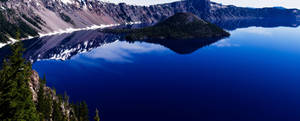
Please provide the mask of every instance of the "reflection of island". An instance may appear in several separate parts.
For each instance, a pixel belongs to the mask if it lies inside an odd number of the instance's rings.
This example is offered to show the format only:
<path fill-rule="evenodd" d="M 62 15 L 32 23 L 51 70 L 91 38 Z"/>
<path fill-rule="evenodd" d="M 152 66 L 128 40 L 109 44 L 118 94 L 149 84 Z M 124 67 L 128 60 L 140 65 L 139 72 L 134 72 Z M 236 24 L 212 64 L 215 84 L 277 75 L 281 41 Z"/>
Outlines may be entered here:
<path fill-rule="evenodd" d="M 165 47 L 170 49 L 175 52 L 179 54 L 189 54 L 194 52 L 199 49 L 214 43 L 222 39 L 223 38 L 201 38 L 203 39 L 198 39 L 180 40 L 158 40 L 160 41 L 153 40 L 149 40 L 139 41 L 142 42 L 146 42 L 150 43 L 159 44 Z M 127 41 L 130 42 L 134 42 L 132 41 Z"/>
<path fill-rule="evenodd" d="M 120 29 L 119 28 L 115 29 L 105 29 L 101 31 L 111 33 L 123 36 L 128 42 L 134 42 L 136 41 L 153 43 L 162 45 L 170 49 L 179 54 L 188 54 L 193 52 L 200 48 L 205 47 L 203 46 L 209 45 L 217 41 L 222 38 L 230 36 L 230 34 L 219 27 L 215 25 L 203 20 L 197 16 L 191 13 L 176 13 L 176 14 L 152 26 L 134 29 L 130 28 Z"/>

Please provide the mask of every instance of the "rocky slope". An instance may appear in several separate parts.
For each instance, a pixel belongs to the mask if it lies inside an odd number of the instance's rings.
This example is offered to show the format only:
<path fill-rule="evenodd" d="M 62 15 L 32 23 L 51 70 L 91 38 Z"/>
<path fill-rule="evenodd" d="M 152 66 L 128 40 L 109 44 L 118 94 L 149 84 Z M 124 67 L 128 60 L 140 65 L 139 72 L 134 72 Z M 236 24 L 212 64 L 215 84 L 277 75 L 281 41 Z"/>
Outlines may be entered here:
<path fill-rule="evenodd" d="M 138 21 L 149 23 L 154 23 L 173 15 L 178 12 L 190 12 L 195 14 L 205 20 L 212 22 L 216 22 L 221 20 L 254 19 L 261 19 L 261 20 L 269 18 L 278 19 L 296 19 L 296 15 L 300 15 L 298 10 L 290 9 L 265 8 L 261 9 L 243 8 L 232 6 L 226 6 L 219 4 L 210 2 L 209 0 L 189 0 L 165 4 L 146 6 L 141 6 L 127 5 L 123 3 L 119 4 L 108 3 L 97 0 L 8 0 L 10 1 L 1 0 L 0 5 L 0 38 L 3 43 L 9 37 L 17 38 L 16 34 L 17 32 L 21 33 L 21 37 L 32 36 L 36 36 L 40 33 L 47 33 L 55 31 L 64 30 L 68 28 L 81 28 L 88 27 L 93 25 L 110 24 L 131 22 Z"/>

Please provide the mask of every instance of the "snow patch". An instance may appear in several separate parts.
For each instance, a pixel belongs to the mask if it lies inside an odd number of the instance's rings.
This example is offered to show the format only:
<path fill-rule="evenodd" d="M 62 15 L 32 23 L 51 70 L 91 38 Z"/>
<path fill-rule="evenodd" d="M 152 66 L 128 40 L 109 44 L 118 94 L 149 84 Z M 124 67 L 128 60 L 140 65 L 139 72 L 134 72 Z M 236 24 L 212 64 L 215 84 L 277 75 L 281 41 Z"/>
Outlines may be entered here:
<path fill-rule="evenodd" d="M 125 3 L 130 5 L 145 6 L 149 6 L 153 5 L 162 4 L 174 2 L 180 1 L 182 0 L 98 0 L 100 1 L 110 3 L 116 3 L 114 4 Z"/>
<path fill-rule="evenodd" d="M 6 10 L 6 8 L 2 6 L 1 5 L 1 9 Z"/>
<path fill-rule="evenodd" d="M 71 53 L 76 52 L 76 48 L 72 48 L 74 49 L 67 49 L 61 52 L 61 54 L 56 54 L 54 55 L 50 58 L 48 59 L 53 60 L 63 60 L 63 61 L 67 59 L 69 59 L 67 58 L 71 56 Z"/>
<path fill-rule="evenodd" d="M 0 48 L 1 48 L 9 44 L 14 44 L 14 43 L 19 41 L 13 38 L 9 38 L 10 41 L 6 42 L 8 43 L 0 43 Z"/>
<path fill-rule="evenodd" d="M 0 48 L 1 48 L 7 45 L 7 43 L 0 43 Z"/>
<path fill-rule="evenodd" d="M 72 1 L 70 0 L 61 0 L 61 2 L 63 2 L 65 4 L 72 4 Z"/>

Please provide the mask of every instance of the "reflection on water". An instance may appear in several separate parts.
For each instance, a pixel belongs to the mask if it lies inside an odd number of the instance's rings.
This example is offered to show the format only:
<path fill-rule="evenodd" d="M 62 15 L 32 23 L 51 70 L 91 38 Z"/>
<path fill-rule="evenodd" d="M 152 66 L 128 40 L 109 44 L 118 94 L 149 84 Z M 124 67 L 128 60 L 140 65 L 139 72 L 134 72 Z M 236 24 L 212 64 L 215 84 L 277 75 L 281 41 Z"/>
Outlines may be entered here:
<path fill-rule="evenodd" d="M 105 50 L 106 50 L 105 45 L 110 44 L 116 41 L 125 41 L 120 45 L 116 45 L 112 44 L 110 47 L 114 46 L 119 47 L 125 47 L 133 49 L 137 49 L 136 52 L 144 52 L 145 47 L 137 47 L 138 43 L 142 42 L 131 43 L 131 42 L 127 43 L 126 40 L 120 40 L 121 36 L 111 34 L 103 33 L 96 31 L 79 31 L 69 34 L 65 34 L 40 38 L 33 39 L 24 41 L 24 46 L 26 50 L 24 54 L 25 57 L 33 62 L 40 60 L 50 59 L 53 60 L 66 60 L 77 54 L 91 51 L 93 49 L 100 47 Z M 158 44 L 166 47 L 170 49 L 179 54 L 189 54 L 203 47 L 211 44 L 221 39 L 222 38 L 209 38 L 207 39 L 183 40 L 172 40 L 150 41 L 146 41 L 149 43 Z M 104 53 L 107 51 L 104 51 L 101 53 L 97 53 L 98 56 L 102 56 L 108 58 L 116 58 L 110 53 Z M 2 48 L 1 53 L 3 55 L 7 54 L 8 47 L 4 47 L 6 48 Z M 118 50 L 113 50 L 116 51 Z"/>
<path fill-rule="evenodd" d="M 80 53 L 87 52 L 93 49 L 115 41 L 119 39 L 119 36 L 108 34 L 101 33 L 93 30 L 89 30 L 87 31 L 79 31 L 72 33 L 67 33 L 59 35 L 52 36 L 48 36 L 41 38 L 36 38 L 28 40 L 23 41 L 24 45 L 24 48 L 26 48 L 26 50 L 24 54 L 24 57 L 34 62 L 38 60 L 48 59 L 57 60 L 64 60 L 69 59 L 73 56 Z M 7 55 L 9 46 L 0 49 L 0 55 Z"/>
<path fill-rule="evenodd" d="M 145 42 L 158 44 L 170 49 L 178 54 L 190 54 L 194 52 L 199 49 L 212 44 L 224 38 L 204 38 L 202 39 L 198 39 L 180 40 L 148 40 L 143 42 Z"/>
<path fill-rule="evenodd" d="M 123 41 L 120 36 L 116 35 L 103 33 L 96 31 L 91 30 L 89 31 L 79 31 L 72 33 L 68 33 L 59 35 L 49 36 L 41 38 L 37 38 L 29 40 L 24 41 L 24 47 L 26 48 L 26 52 L 24 53 L 24 57 L 34 62 L 38 60 L 48 59 L 57 60 L 64 60 L 69 59 L 73 56 L 79 53 L 87 52 L 91 50 L 116 41 L 119 40 Z M 216 42 L 223 38 L 210 38 L 208 39 L 182 40 L 175 40 L 153 41 L 146 41 L 150 43 L 158 44 L 170 49 L 175 52 L 179 54 L 190 54 L 203 47 L 207 46 Z M 238 28 L 246 28 L 251 26 L 268 27 L 276 27 L 280 26 L 295 27 L 299 26 L 300 21 L 282 20 L 261 20 L 253 19 L 249 20 L 243 19 L 245 20 L 220 21 L 214 23 L 228 30 L 234 30 Z M 9 52 L 8 46 L 0 49 L 1 61 Z M 133 25 L 121 26 L 119 27 L 126 28 L 136 28 L 150 26 L 146 24 L 142 24 L 138 25 Z M 224 44 L 218 46 L 229 46 Z M 255 32 L 259 32 L 258 30 L 252 30 Z M 266 33 L 260 32 L 262 34 L 268 34 Z M 136 44 L 130 44 L 133 46 Z"/>
<path fill-rule="evenodd" d="M 95 48 L 100 47 L 104 50 L 106 50 L 105 45 L 110 43 L 110 47 L 116 46 L 117 47 L 127 47 L 127 49 L 136 49 L 136 52 L 143 52 L 148 48 L 141 47 L 137 47 L 138 43 L 142 42 L 130 43 L 132 42 L 127 43 L 125 42 L 120 45 L 115 45 L 111 43 L 118 41 L 125 41 L 120 39 L 120 37 L 116 35 L 103 33 L 95 31 L 81 31 L 70 34 L 66 34 L 35 39 L 29 40 L 24 41 L 24 47 L 28 50 L 24 54 L 25 57 L 33 61 L 41 60 L 45 59 L 58 60 L 63 60 L 70 59 L 71 57 L 80 53 L 87 52 Z M 221 39 L 222 38 L 209 38 L 205 39 L 183 40 L 172 40 L 150 41 L 145 42 L 161 45 L 166 47 L 170 49 L 179 54 L 189 54 L 203 47 L 211 44 Z M 108 58 L 114 58 L 113 54 L 109 57 L 110 53 L 105 53 L 106 51 L 103 53 L 98 53 L 98 56 L 102 56 Z M 113 50 L 116 51 L 118 50 Z"/>
<path fill-rule="evenodd" d="M 256 26 L 254 27 L 266 27 L 264 28 L 277 27 L 281 26 L 288 27 L 298 27 L 300 25 L 300 21 L 293 19 L 274 19 L 237 19 L 239 20 L 235 20 L 219 21 L 215 21 L 214 23 L 223 28 L 229 30 L 234 30 L 240 28 L 244 28 Z"/>
<path fill-rule="evenodd" d="M 27 58 L 34 61 L 42 59 L 43 59 L 66 60 L 79 53 L 87 52 L 93 49 L 118 40 L 118 36 L 110 34 L 106 34 L 100 33 L 96 31 L 80 31 L 69 34 L 65 34 L 40 38 L 24 41 L 24 45 L 27 50 L 24 55 Z"/>
<path fill-rule="evenodd" d="M 162 46 L 154 44 L 147 44 L 142 42 L 140 43 L 138 42 L 134 44 L 123 41 L 116 41 L 107 45 L 103 45 L 102 47 L 95 49 L 88 53 L 81 55 L 81 57 L 93 59 L 102 59 L 109 62 L 118 63 L 132 63 L 134 58 L 132 55 L 137 54 L 141 54 L 150 53 L 156 51 L 162 51 L 167 50 Z M 77 56 L 73 59 L 81 58 Z"/>
<path fill-rule="evenodd" d="M 101 111 L 102 121 L 119 121 L 123 120 L 138 121 L 286 121 L 297 121 L 300 117 L 300 87 L 300 77 L 299 72 L 300 68 L 299 59 L 300 61 L 299 34 L 300 28 L 281 27 L 273 28 L 251 27 L 231 31 L 232 35 L 228 38 L 223 39 L 200 49 L 198 51 L 181 49 L 162 43 L 140 42 L 130 43 L 118 40 L 101 46 L 92 50 L 87 53 L 78 54 L 66 61 L 44 60 L 35 62 L 33 66 L 40 74 L 46 74 L 49 86 L 54 86 L 59 93 L 68 92 L 71 100 L 86 100 L 92 112 L 96 107 Z M 185 54 L 178 54 L 180 52 Z"/>

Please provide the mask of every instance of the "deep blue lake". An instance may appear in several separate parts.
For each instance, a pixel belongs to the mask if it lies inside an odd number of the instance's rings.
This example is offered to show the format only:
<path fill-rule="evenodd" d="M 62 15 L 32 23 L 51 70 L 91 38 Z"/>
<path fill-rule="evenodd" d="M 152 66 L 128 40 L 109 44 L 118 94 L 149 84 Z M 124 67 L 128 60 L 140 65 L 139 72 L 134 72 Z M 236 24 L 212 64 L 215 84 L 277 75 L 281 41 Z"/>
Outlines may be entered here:
<path fill-rule="evenodd" d="M 231 36 L 208 45 L 187 51 L 185 51 L 189 46 L 182 46 L 170 47 L 165 45 L 143 42 L 131 43 L 124 41 L 113 35 L 105 35 L 95 31 L 88 31 L 49 37 L 50 43 L 43 42 L 37 43 L 28 48 L 33 50 L 36 61 L 32 67 L 41 75 L 46 75 L 48 86 L 55 87 L 58 92 L 63 94 L 66 90 L 72 101 L 86 100 L 92 113 L 96 107 L 100 110 L 102 121 L 300 121 L 300 27 L 274 27 L 270 28 L 254 27 L 230 30 Z M 65 38 L 58 42 L 56 38 Z M 69 40 L 78 42 L 70 44 Z M 45 50 L 43 46 L 50 48 Z"/>

